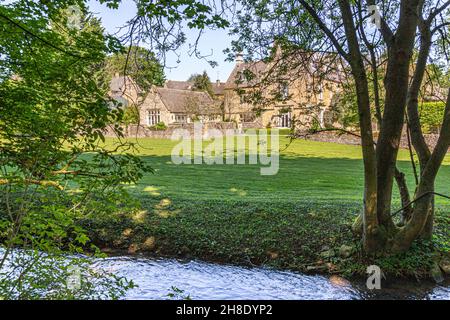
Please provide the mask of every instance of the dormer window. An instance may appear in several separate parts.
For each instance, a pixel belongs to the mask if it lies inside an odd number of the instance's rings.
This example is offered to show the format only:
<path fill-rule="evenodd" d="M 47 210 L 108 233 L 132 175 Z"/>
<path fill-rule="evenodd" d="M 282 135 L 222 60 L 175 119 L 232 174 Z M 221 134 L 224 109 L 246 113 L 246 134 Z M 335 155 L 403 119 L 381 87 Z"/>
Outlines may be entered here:
<path fill-rule="evenodd" d="M 282 99 L 283 100 L 287 100 L 289 97 L 289 84 L 287 83 L 281 83 L 280 86 L 280 95 Z"/>
<path fill-rule="evenodd" d="M 246 77 L 244 73 L 245 71 L 245 69 L 243 69 L 242 72 L 239 73 L 239 83 L 242 83 L 246 81 Z"/>
<path fill-rule="evenodd" d="M 323 100 L 323 85 L 321 84 L 319 84 L 319 88 L 318 90 L 319 96 L 319 100 Z"/>

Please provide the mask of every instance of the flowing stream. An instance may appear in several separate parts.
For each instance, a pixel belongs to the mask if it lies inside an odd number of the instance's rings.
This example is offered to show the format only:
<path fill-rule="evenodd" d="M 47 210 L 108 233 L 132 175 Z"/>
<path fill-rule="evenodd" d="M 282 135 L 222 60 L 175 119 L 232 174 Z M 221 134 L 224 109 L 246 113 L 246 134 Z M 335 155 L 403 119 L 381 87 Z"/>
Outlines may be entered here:
<path fill-rule="evenodd" d="M 156 259 L 121 257 L 114 257 L 97 261 L 96 266 L 126 277 L 139 286 L 128 292 L 126 299 L 168 299 L 168 294 L 173 293 L 172 286 L 184 291 L 182 297 L 188 296 L 192 299 L 429 299 L 450 300 L 450 280 L 438 285 L 432 282 L 398 281 L 391 282 L 382 280 L 382 290 L 368 290 L 365 285 L 365 281 L 361 280 L 350 282 L 342 278 L 334 276 L 307 275 L 299 273 L 275 270 L 264 268 L 248 268 L 236 266 L 215 264 L 196 261 L 181 261 L 173 259 Z"/>

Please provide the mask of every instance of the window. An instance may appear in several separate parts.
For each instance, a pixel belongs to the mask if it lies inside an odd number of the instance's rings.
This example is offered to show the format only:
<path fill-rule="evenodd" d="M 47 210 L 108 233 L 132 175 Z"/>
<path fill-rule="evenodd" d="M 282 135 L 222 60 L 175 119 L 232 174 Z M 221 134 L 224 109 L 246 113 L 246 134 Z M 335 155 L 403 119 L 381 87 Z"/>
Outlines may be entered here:
<path fill-rule="evenodd" d="M 247 78 L 245 73 L 246 71 L 246 70 L 244 67 L 241 72 L 239 72 L 238 82 L 240 83 L 244 83 L 247 79 L 245 78 Z"/>
<path fill-rule="evenodd" d="M 281 97 L 283 100 L 287 100 L 289 96 L 289 84 L 287 83 L 281 83 L 280 86 L 280 93 Z"/>
<path fill-rule="evenodd" d="M 185 123 L 187 120 L 187 116 L 183 114 L 179 114 L 175 115 L 175 122 L 180 123 Z"/>
<path fill-rule="evenodd" d="M 278 122 L 277 126 L 283 128 L 287 128 L 291 127 L 292 123 L 292 113 L 290 112 L 286 112 L 288 113 L 280 113 L 278 117 Z"/>
<path fill-rule="evenodd" d="M 148 125 L 152 126 L 158 124 L 160 121 L 161 123 L 160 116 L 160 110 L 154 109 L 156 110 L 149 110 L 148 113 Z"/>
<path fill-rule="evenodd" d="M 323 100 L 323 87 L 321 83 L 319 86 L 319 100 Z"/>

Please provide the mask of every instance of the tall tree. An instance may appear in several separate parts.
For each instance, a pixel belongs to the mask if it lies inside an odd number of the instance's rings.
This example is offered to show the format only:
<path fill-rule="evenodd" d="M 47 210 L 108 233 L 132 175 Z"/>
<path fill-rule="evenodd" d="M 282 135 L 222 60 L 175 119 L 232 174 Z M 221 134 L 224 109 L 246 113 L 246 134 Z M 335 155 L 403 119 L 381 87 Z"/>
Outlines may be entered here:
<path fill-rule="evenodd" d="M 105 145 L 103 133 L 107 125 L 112 125 L 113 131 L 121 138 L 122 132 L 118 125 L 123 115 L 121 109 L 111 108 L 107 94 L 109 87 L 103 68 L 104 58 L 118 47 L 116 41 L 105 36 L 97 20 L 90 18 L 84 6 L 78 7 L 76 23 L 72 24 L 66 10 L 74 1 L 40 2 L 21 0 L 0 7 L 0 169 L 0 297 L 25 299 L 46 298 L 50 299 L 75 298 L 116 297 L 124 292 L 128 284 L 111 274 L 92 273 L 84 258 L 68 258 L 68 253 L 79 253 L 88 245 L 89 239 L 78 221 L 89 215 L 109 214 L 120 204 L 126 208 L 131 204 L 122 183 L 137 181 L 145 169 L 144 163 L 131 153 L 116 154 L 122 150 L 130 150 L 132 144 L 120 143 L 112 149 Z M 87 284 L 77 291 L 67 289 L 65 279 L 70 273 L 69 267 L 79 266 Z M 46 292 L 41 288 L 53 288 Z"/>
<path fill-rule="evenodd" d="M 269 4 L 265 1 L 238 1 L 241 5 L 233 31 L 238 37 L 233 46 L 235 52 L 246 50 L 249 59 L 254 58 L 257 53 L 274 67 L 271 73 L 277 73 L 276 79 L 282 79 L 282 75 L 290 74 L 301 65 L 308 66 L 315 63 L 314 72 L 325 74 L 331 72 L 339 73 L 348 71 L 355 86 L 364 166 L 364 208 L 362 218 L 363 239 L 364 247 L 367 252 L 407 250 L 415 239 L 422 237 L 430 238 L 433 224 L 434 181 L 450 143 L 450 103 L 447 99 L 440 137 L 434 150 L 429 150 L 421 130 L 418 108 L 419 95 L 427 64 L 432 54 L 440 54 L 439 61 L 448 49 L 449 1 L 433 1 L 407 0 L 385 3 L 380 7 L 375 7 L 375 1 L 350 0 L 328 1 L 274 1 Z M 401 176 L 395 166 L 405 119 L 407 122 L 412 143 L 419 157 L 420 169 L 413 204 L 406 203 L 411 212 L 403 225 L 397 225 L 392 218 L 391 203 L 395 178 Z M 376 120 L 382 125 L 376 142 L 372 130 L 372 105 L 376 106 Z M 281 50 L 280 54 L 274 54 L 274 42 Z M 385 77 L 382 91 L 378 79 Z M 381 66 L 385 66 L 385 74 L 381 75 Z M 375 88 L 371 96 L 370 85 Z M 377 26 L 369 26 L 372 20 Z M 379 97 L 384 91 L 384 98 Z M 409 200 L 409 193 L 404 197 Z"/>
<path fill-rule="evenodd" d="M 121 52 L 113 54 L 106 59 L 106 70 L 111 77 L 117 74 L 130 76 L 143 91 L 148 91 L 152 85 L 163 86 L 165 79 L 164 70 L 162 66 L 151 51 L 145 48 L 136 46 L 132 46 L 123 49 Z"/>
<path fill-rule="evenodd" d="M 214 97 L 214 93 L 211 81 L 206 71 L 205 71 L 201 74 L 194 74 L 189 77 L 188 80 L 189 81 L 193 83 L 193 89 L 197 91 L 204 91 L 211 95 L 211 97 Z"/>

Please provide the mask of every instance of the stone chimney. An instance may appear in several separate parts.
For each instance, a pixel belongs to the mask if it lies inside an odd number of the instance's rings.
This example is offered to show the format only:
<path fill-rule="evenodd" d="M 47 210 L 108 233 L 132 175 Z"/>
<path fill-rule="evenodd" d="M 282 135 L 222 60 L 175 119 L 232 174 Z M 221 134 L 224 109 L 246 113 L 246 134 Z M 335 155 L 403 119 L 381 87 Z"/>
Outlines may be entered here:
<path fill-rule="evenodd" d="M 236 65 L 239 65 L 243 63 L 244 61 L 243 54 L 240 52 L 236 54 L 235 57 L 235 61 Z"/>
<path fill-rule="evenodd" d="M 216 81 L 216 85 L 219 86 L 220 86 L 221 82 L 220 83 L 220 79 L 217 79 Z"/>

